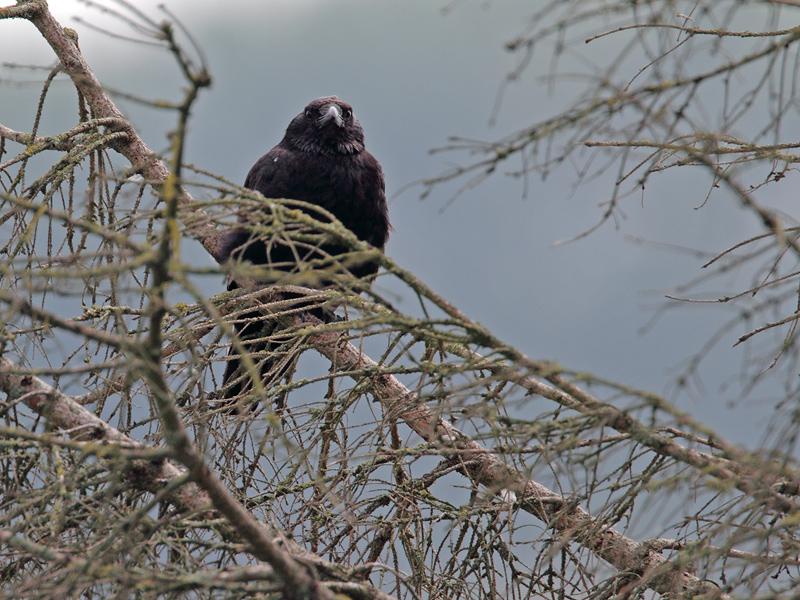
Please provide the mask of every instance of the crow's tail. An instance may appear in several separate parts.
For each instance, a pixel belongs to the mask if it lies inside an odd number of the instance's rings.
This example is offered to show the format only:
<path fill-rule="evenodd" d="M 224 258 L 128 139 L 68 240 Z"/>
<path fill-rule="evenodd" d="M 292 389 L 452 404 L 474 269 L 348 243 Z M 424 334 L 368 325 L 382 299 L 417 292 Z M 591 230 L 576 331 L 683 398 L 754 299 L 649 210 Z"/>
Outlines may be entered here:
<path fill-rule="evenodd" d="M 239 318 L 234 326 L 243 352 L 249 355 L 254 364 L 262 385 L 267 393 L 267 397 L 273 400 L 276 410 L 280 410 L 285 403 L 285 394 L 277 395 L 270 393 L 283 377 L 292 372 L 299 356 L 296 346 L 288 339 L 285 344 L 279 341 L 281 328 L 277 320 L 269 318 L 259 311 L 251 311 Z M 243 406 L 248 405 L 254 408 L 257 402 L 263 399 L 249 394 L 254 388 L 251 372 L 242 365 L 239 349 L 231 344 L 219 396 L 222 405 L 229 407 L 229 413 L 241 412 Z M 309 312 L 324 322 L 332 322 L 338 318 L 333 312 L 319 307 L 309 307 Z M 292 294 L 283 294 L 283 298 L 296 297 Z"/>
<path fill-rule="evenodd" d="M 241 345 L 241 350 L 249 356 L 254 364 L 262 385 L 269 392 L 294 365 L 295 358 L 281 352 L 282 344 L 264 340 L 280 331 L 276 322 L 265 319 L 262 313 L 254 311 L 243 316 L 241 322 L 236 325 L 236 332 Z M 229 412 L 234 413 L 247 411 L 243 407 L 247 405 L 254 407 L 260 398 L 248 394 L 255 389 L 252 377 L 252 372 L 245 368 L 240 359 L 241 354 L 238 348 L 231 345 L 223 378 L 220 398 L 223 405 L 229 407 Z"/>

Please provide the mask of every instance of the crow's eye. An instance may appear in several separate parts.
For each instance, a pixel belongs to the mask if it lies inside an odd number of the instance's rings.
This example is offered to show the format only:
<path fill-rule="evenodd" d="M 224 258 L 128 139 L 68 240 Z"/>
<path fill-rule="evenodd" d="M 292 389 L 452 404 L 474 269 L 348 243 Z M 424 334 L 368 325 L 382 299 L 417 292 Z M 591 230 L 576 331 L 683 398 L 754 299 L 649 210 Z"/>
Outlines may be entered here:
<path fill-rule="evenodd" d="M 304 112 L 306 117 L 310 119 L 312 118 L 313 114 L 312 110 L 310 109 L 306 109 Z"/>
<path fill-rule="evenodd" d="M 349 108 L 344 108 L 342 112 L 344 118 L 346 119 L 350 119 L 352 116 L 352 110 Z"/>

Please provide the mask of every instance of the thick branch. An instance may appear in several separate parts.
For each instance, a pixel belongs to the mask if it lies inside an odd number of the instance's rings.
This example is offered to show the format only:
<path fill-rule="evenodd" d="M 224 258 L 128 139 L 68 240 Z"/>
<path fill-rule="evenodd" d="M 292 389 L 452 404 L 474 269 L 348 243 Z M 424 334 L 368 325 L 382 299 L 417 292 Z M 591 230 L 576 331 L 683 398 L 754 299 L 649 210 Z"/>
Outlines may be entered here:
<path fill-rule="evenodd" d="M 456 429 L 452 424 L 436 415 L 393 375 L 379 374 L 372 377 L 372 391 L 390 417 L 401 420 L 427 442 L 461 450 L 465 457 L 462 472 L 476 482 L 496 491 L 507 489 L 517 493 L 522 507 L 554 529 L 589 549 L 622 572 L 639 574 L 647 586 L 661 593 L 708 594 L 712 597 L 726 598 L 716 586 L 700 580 L 689 572 L 676 569 L 664 555 L 596 521 L 581 507 L 505 464 L 494 454 Z M 346 340 L 345 336 L 337 331 L 310 335 L 310 343 L 340 370 L 357 372 L 368 371 L 379 372 L 379 365 Z M 295 318 L 301 323 L 321 324 L 313 315 L 303 314 Z"/>
<path fill-rule="evenodd" d="M 37 0 L 28 2 L 21 3 L 15 6 L 4 7 L 0 7 L 0 19 L 17 18 L 31 19 L 33 17 L 43 9 L 43 3 Z"/>
<path fill-rule="evenodd" d="M 38 378 L 24 373 L 21 369 L 5 358 L 0 358 L 0 390 L 6 394 L 6 402 L 10 404 L 21 402 L 37 413 L 46 417 L 51 428 L 66 432 L 72 438 L 107 447 L 111 456 L 115 447 L 145 451 L 151 448 L 124 434 L 87 410 L 72 398 Z M 186 471 L 168 460 L 132 459 L 128 472 L 128 480 L 132 487 L 157 494 L 177 479 L 186 477 Z M 215 505 L 210 495 L 200 486 L 190 481 L 182 485 L 167 497 L 181 510 L 213 516 L 212 512 Z M 336 589 L 335 580 L 346 582 L 353 577 L 350 569 L 324 560 L 300 547 L 290 540 L 284 540 L 295 560 L 310 564 L 321 574 L 332 580 L 320 584 Z M 378 591 L 365 584 L 359 588 L 362 596 L 372 598 L 387 598 Z M 215 494 L 228 493 L 226 489 L 213 488 Z"/>
<path fill-rule="evenodd" d="M 0 390 L 6 394 L 6 401 L 10 403 L 22 402 L 35 412 L 46 417 L 54 428 L 67 432 L 72 438 L 116 445 L 127 448 L 147 448 L 143 444 L 122 433 L 86 409 L 69 396 L 36 377 L 25 374 L 6 358 L 0 358 Z M 184 470 L 167 460 L 151 461 L 133 460 L 128 475 L 136 487 L 155 493 L 162 489 L 169 482 L 185 475 Z M 207 512 L 211 507 L 210 497 L 195 484 L 189 483 L 176 490 L 171 500 L 182 509 L 193 512 Z"/>
<path fill-rule="evenodd" d="M 33 136 L 29 133 L 19 132 L 0 124 L 0 138 L 6 138 L 27 146 L 25 154 L 32 155 L 43 150 L 51 149 L 61 151 L 70 151 L 80 141 L 76 136 L 101 126 L 112 127 L 126 126 L 127 122 L 123 119 L 113 118 L 95 119 L 82 122 L 64 133 L 50 137 Z"/>
<path fill-rule="evenodd" d="M 45 4 L 35 0 L 31 0 L 20 6 L 29 8 L 28 12 L 16 16 L 27 16 L 49 44 L 60 61 L 64 70 L 70 77 L 89 105 L 95 118 L 111 118 L 119 120 L 119 129 L 127 134 L 126 139 L 115 145 L 115 149 L 128 159 L 135 170 L 139 171 L 153 185 L 160 186 L 166 182 L 169 175 L 168 168 L 155 152 L 145 143 L 105 91 L 74 42 L 49 12 Z M 182 220 L 189 233 L 201 242 L 209 253 L 218 261 L 222 258 L 221 236 L 205 212 L 194 207 L 182 213 Z M 179 192 L 179 204 L 186 209 L 193 201 L 191 195 L 181 188 Z"/>

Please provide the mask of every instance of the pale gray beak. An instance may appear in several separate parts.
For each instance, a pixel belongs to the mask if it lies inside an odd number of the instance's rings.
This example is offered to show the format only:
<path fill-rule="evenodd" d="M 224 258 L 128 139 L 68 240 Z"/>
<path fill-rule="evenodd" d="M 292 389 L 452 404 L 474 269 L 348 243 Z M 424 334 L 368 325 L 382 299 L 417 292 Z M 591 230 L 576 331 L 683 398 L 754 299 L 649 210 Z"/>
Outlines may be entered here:
<path fill-rule="evenodd" d="M 319 127 L 326 125 L 329 121 L 334 120 L 337 126 L 341 128 L 344 124 L 344 121 L 342 117 L 340 108 L 335 104 L 329 104 L 321 110 L 321 116 L 318 120 Z"/>

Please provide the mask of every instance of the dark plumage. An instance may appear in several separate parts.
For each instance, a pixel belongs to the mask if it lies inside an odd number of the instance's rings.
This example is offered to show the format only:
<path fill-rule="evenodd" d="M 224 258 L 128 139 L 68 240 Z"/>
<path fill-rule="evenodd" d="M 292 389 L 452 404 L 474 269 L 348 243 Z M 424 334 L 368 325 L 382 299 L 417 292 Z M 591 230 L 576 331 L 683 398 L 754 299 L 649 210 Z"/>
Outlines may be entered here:
<path fill-rule="evenodd" d="M 256 162 L 248 174 L 244 186 L 257 191 L 268 198 L 284 198 L 304 201 L 318 205 L 330 212 L 360 239 L 382 250 L 386 244 L 390 230 L 382 169 L 378 161 L 365 149 L 363 131 L 349 104 L 334 96 L 313 99 L 290 123 L 282 140 Z M 316 246 L 308 244 L 285 244 L 277 240 L 265 240 L 252 235 L 243 227 L 229 231 L 225 244 L 227 255 L 234 259 L 269 266 L 278 271 L 289 273 L 299 271 L 298 260 L 305 263 L 348 252 L 347 247 L 334 243 L 326 243 Z M 245 387 L 245 377 L 233 381 L 234 375 L 239 378 L 237 358 L 230 358 L 223 379 L 225 398 L 235 398 Z M 257 320 L 237 325 L 237 332 L 242 340 L 263 334 L 257 321 L 259 314 L 255 312 L 244 316 L 243 321 Z M 350 273 L 359 278 L 370 277 L 378 271 L 378 264 L 368 261 L 350 262 L 345 263 Z M 316 285 L 328 285 L 332 282 L 322 273 Z M 260 367 L 263 376 L 272 366 L 268 360 Z M 251 352 L 263 350 L 263 346 L 247 348 Z M 320 213 L 313 213 L 314 218 L 320 219 Z M 231 282 L 229 289 L 236 288 L 235 283 Z M 329 262 L 326 268 L 332 270 Z"/>

